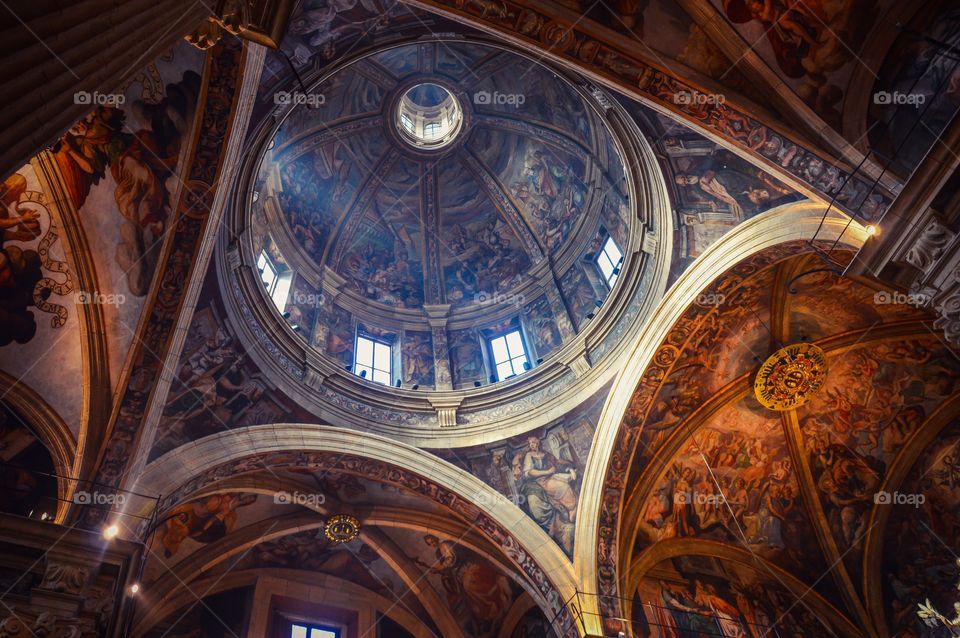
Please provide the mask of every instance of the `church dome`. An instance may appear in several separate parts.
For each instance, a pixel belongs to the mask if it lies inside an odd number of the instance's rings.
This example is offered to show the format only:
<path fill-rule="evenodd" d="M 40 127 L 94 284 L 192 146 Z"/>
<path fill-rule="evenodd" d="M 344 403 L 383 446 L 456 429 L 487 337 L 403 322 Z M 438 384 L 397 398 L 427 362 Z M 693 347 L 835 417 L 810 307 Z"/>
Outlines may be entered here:
<path fill-rule="evenodd" d="M 567 265 L 595 239 L 601 215 L 622 246 L 629 222 L 622 160 L 601 120 L 576 88 L 527 58 L 488 46 L 451 43 L 404 45 L 361 59 L 316 85 L 310 94 L 286 93 L 294 106 L 280 127 L 258 173 L 259 197 L 268 207 L 264 227 L 285 262 L 305 278 L 318 283 L 327 275 L 343 281 L 343 291 L 375 316 L 428 319 L 423 305 L 450 304 L 454 316 L 474 308 L 515 304 L 528 284 L 538 279 L 537 266 Z"/>
<path fill-rule="evenodd" d="M 262 133 L 247 179 L 244 262 L 257 264 L 263 291 L 309 353 L 289 352 L 326 381 L 335 375 L 343 384 L 359 375 L 367 398 L 384 388 L 449 393 L 527 379 L 572 347 L 584 358 L 586 334 L 601 325 L 594 317 L 618 318 L 617 312 L 603 312 L 609 296 L 624 287 L 634 294 L 641 274 L 643 234 L 623 139 L 612 126 L 614 106 L 597 88 L 503 47 L 474 41 L 417 41 L 371 52 L 274 95 L 276 126 Z M 371 353 L 382 347 L 381 365 L 372 365 Z M 630 277 L 619 276 L 632 263 Z"/>

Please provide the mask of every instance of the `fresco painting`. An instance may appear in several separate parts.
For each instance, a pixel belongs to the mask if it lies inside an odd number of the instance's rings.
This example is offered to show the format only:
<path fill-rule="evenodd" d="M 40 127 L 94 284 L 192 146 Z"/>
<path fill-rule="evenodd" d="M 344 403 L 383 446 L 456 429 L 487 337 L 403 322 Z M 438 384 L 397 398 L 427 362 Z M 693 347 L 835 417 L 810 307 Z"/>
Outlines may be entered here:
<path fill-rule="evenodd" d="M 79 432 L 82 410 L 82 386 L 75 381 L 83 375 L 82 350 L 78 318 L 78 301 L 83 301 L 67 258 L 59 214 L 55 201 L 46 193 L 33 164 L 27 164 L 0 184 L 0 355 L 5 363 L 4 370 L 32 388 L 58 412 L 75 434 Z M 56 361 L 59 374 L 51 375 L 42 372 L 42 361 Z M 114 320 L 111 306 L 105 311 L 108 330 L 113 334 Z"/>
<path fill-rule="evenodd" d="M 953 617 L 960 571 L 955 558 L 960 551 L 960 423 L 955 421 L 947 427 L 927 449 L 917 458 L 907 479 L 896 491 L 905 495 L 924 495 L 923 503 L 890 505 L 890 519 L 884 531 L 881 581 L 883 585 L 883 608 L 890 627 L 898 638 L 920 638 L 949 636 L 949 631 L 944 628 L 938 633 L 922 624 L 916 613 L 918 604 L 930 599 L 933 606 L 949 617 Z"/>
<path fill-rule="evenodd" d="M 289 27 L 280 47 L 298 69 L 314 61 L 321 63 L 335 57 L 337 40 L 376 35 L 387 23 L 407 16 L 412 19 L 399 3 L 392 0 L 308 0 L 297 6 L 291 18 Z M 279 55 L 271 55 L 267 67 L 275 75 L 290 71 L 284 58 Z"/>
<path fill-rule="evenodd" d="M 580 331 L 588 319 L 587 315 L 593 313 L 596 309 L 596 303 L 598 295 L 579 264 L 574 264 L 560 279 L 559 283 L 561 291 L 565 300 L 576 329 Z"/>
<path fill-rule="evenodd" d="M 267 391 L 268 386 L 253 369 L 244 349 L 225 328 L 218 312 L 211 305 L 197 310 L 192 321 L 188 339 L 181 354 L 177 375 L 172 382 L 150 455 L 151 461 L 187 442 L 236 427 L 277 421 L 290 410 L 281 407 Z"/>
<path fill-rule="evenodd" d="M 474 381 L 486 381 L 484 374 L 484 357 L 477 331 L 473 329 L 466 329 L 462 330 L 450 330 L 448 340 L 450 353 L 453 383 L 455 388 L 461 388 L 471 386 Z"/>
<path fill-rule="evenodd" d="M 325 536 L 322 527 L 293 533 L 259 543 L 236 564 L 235 570 L 263 568 L 301 569 L 316 574 L 326 574 L 345 579 L 384 597 L 392 602 L 398 598 L 398 592 L 404 592 L 404 584 L 394 572 L 385 564 L 383 559 L 377 551 L 359 539 L 337 545 L 330 542 Z M 374 568 L 374 563 L 382 564 Z"/>
<path fill-rule="evenodd" d="M 293 237 L 312 259 L 321 260 L 335 224 L 355 194 L 359 185 L 360 173 L 344 143 L 337 141 L 281 164 L 280 175 L 282 190 L 278 193 L 279 205 L 288 222 Z"/>
<path fill-rule="evenodd" d="M 508 168 L 501 176 L 503 183 L 509 185 L 510 192 L 532 230 L 549 252 L 554 253 L 563 245 L 581 216 L 586 202 L 587 186 L 583 181 L 587 171 L 579 158 L 525 138 L 518 145 Z"/>
<path fill-rule="evenodd" d="M 175 47 L 169 60 L 155 62 L 155 72 L 168 83 L 159 91 L 145 85 L 139 95 L 133 86 L 128 87 L 122 99 L 97 107 L 67 131 L 51 150 L 52 158 L 71 204 L 90 233 L 95 228 L 105 228 L 105 236 L 114 243 L 103 253 L 111 256 L 115 262 L 112 270 L 120 272 L 125 280 L 124 291 L 140 298 L 146 294 L 152 279 L 164 233 L 172 215 L 172 197 L 181 191 L 183 184 L 177 172 L 182 143 L 191 128 L 200 90 L 202 54 L 184 43 Z M 114 212 L 103 215 L 103 207 Z"/>
<path fill-rule="evenodd" d="M 418 185 L 422 177 L 418 166 L 399 163 L 384 179 L 370 206 L 342 251 L 335 249 L 333 258 L 339 270 L 359 293 L 367 298 L 389 306 L 417 307 L 423 304 L 425 299 L 422 258 L 423 240 L 419 212 L 419 196 Z"/>
<path fill-rule="evenodd" d="M 790 299 L 789 333 L 796 338 L 815 340 L 844 330 L 865 329 L 878 324 L 925 319 L 926 313 L 918 307 L 898 302 L 899 298 L 908 299 L 907 294 L 896 297 L 887 291 L 875 290 L 852 280 L 842 278 L 830 272 L 819 271 L 806 274 L 793 280 L 792 287 L 796 292 Z M 822 268 L 822 262 L 814 257 L 805 262 L 801 272 Z"/>
<path fill-rule="evenodd" d="M 323 293 L 309 282 L 301 274 L 294 274 L 287 302 L 284 307 L 284 312 L 288 314 L 287 321 L 292 326 L 296 326 L 300 334 L 309 342 L 313 340 L 313 333 L 320 307 L 324 300 Z"/>
<path fill-rule="evenodd" d="M 496 102 L 492 100 L 476 105 L 477 114 L 503 115 L 509 118 L 520 114 L 525 120 L 533 122 L 547 130 L 561 131 L 583 145 L 590 146 L 591 134 L 595 129 L 592 118 L 583 101 L 570 92 L 564 82 L 550 73 L 518 73 L 516 68 L 511 65 L 492 66 L 493 72 L 487 77 L 479 77 L 475 90 L 523 97 L 510 101 Z"/>
<path fill-rule="evenodd" d="M 671 538 L 694 537 L 719 539 L 749 546 L 753 552 L 816 578 L 819 552 L 814 533 L 801 497 L 797 478 L 779 416 L 762 408 L 751 396 L 718 412 L 709 425 L 696 431 L 676 454 L 665 463 L 666 469 L 644 504 L 640 527 L 646 545 Z"/>
<path fill-rule="evenodd" d="M 539 297 L 534 301 L 524 306 L 523 310 L 522 319 L 527 334 L 531 340 L 536 358 L 545 358 L 562 345 L 562 338 L 550 304 L 545 295 Z"/>
<path fill-rule="evenodd" d="M 353 363 L 355 333 L 353 319 L 351 313 L 330 301 L 322 304 L 318 313 L 317 324 L 313 333 L 313 345 L 343 365 L 352 367 Z"/>
<path fill-rule="evenodd" d="M 675 279 L 698 256 L 738 224 L 780 205 L 803 199 L 802 195 L 794 191 L 769 174 L 682 124 L 633 102 L 621 101 L 637 122 L 653 141 L 669 192 L 676 217 L 677 237 L 674 263 L 671 267 L 671 279 Z M 782 160 L 789 164 L 793 156 L 783 156 Z"/>
<path fill-rule="evenodd" d="M 770 636 L 810 637 L 839 635 L 810 602 L 801 599 L 767 574 L 748 566 L 703 556 L 688 556 L 669 560 L 657 566 L 641 581 L 638 591 L 643 610 L 634 609 L 638 635 L 647 638 L 692 638 L 696 636 L 724 636 L 730 638 L 766 638 Z"/>
<path fill-rule="evenodd" d="M 869 515 L 893 458 L 935 408 L 955 390 L 960 373 L 960 361 L 935 338 L 926 339 L 894 340 L 858 347 L 829 359 L 830 373 L 826 384 L 811 402 L 797 410 L 806 450 L 821 501 L 838 546 L 847 553 L 848 569 L 858 576 L 861 572 L 863 542 L 867 532 Z"/>
<path fill-rule="evenodd" d="M 404 384 L 408 387 L 417 384 L 427 389 L 435 384 L 434 345 L 431 332 L 405 331 L 401 341 L 401 356 L 403 364 Z"/>
<path fill-rule="evenodd" d="M 797 95 L 829 123 L 837 125 L 840 117 L 839 109 L 846 83 L 853 73 L 863 72 L 862 62 L 857 56 L 878 16 L 883 15 L 887 2 L 875 3 L 864 0 L 836 0 L 814 3 L 779 3 L 744 0 L 712 0 L 715 6 L 750 45 L 755 47 L 762 58 L 793 88 Z"/>
<path fill-rule="evenodd" d="M 24 344 L 34 338 L 38 330 L 38 319 L 52 329 L 61 329 L 68 321 L 68 311 L 64 304 L 55 302 L 73 292 L 73 280 L 67 263 L 62 259 L 56 259 L 52 255 L 62 255 L 63 251 L 59 243 L 59 231 L 49 209 L 50 203 L 41 190 L 32 167 L 27 166 L 6 179 L 0 186 L 0 326 L 0 348 L 14 342 Z"/>
<path fill-rule="evenodd" d="M 305 134 L 318 127 L 318 122 L 331 123 L 342 117 L 345 112 L 376 115 L 385 94 L 384 87 L 361 74 L 345 75 L 335 74 L 314 87 L 311 92 L 322 97 L 314 102 L 309 110 L 293 109 L 287 116 L 274 138 L 272 150 L 280 154 L 299 148 Z M 372 138 L 371 131 L 361 131 L 354 133 L 361 139 L 357 140 L 347 137 L 335 138 L 337 142 L 319 151 L 321 156 L 314 157 L 325 181 L 338 175 L 341 160 L 335 156 L 342 148 L 348 148 L 351 153 L 358 153 L 357 162 L 368 167 L 374 163 L 385 147 L 384 140 Z M 333 181 L 332 185 L 335 191 L 340 183 Z M 319 126 L 321 131 L 326 131 L 329 127 Z"/>
<path fill-rule="evenodd" d="M 438 180 L 444 187 L 439 201 L 442 223 L 439 251 L 445 285 L 447 303 L 474 303 L 488 301 L 498 293 L 520 282 L 531 266 L 531 262 L 514 231 L 493 204 L 474 176 L 462 166 L 450 164 L 439 168 Z"/>
<path fill-rule="evenodd" d="M 420 534 L 413 532 L 403 535 L 405 551 L 422 571 L 424 577 L 436 591 L 466 635 L 479 638 L 495 638 L 511 604 L 521 593 L 521 588 L 488 560 L 454 540 L 431 534 Z"/>
<path fill-rule="evenodd" d="M 493 488 L 532 517 L 560 546 L 568 556 L 573 556 L 573 545 L 581 482 L 603 402 L 610 386 L 602 389 L 564 416 L 544 426 L 494 444 L 450 450 L 437 449 L 431 451 L 467 471 Z"/>

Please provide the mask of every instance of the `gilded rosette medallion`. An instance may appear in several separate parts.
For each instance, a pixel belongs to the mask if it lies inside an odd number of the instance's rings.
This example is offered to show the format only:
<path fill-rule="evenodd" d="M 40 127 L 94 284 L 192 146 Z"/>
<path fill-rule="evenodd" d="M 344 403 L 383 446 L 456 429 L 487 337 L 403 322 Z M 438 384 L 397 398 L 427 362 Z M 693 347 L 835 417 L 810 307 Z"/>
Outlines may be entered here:
<path fill-rule="evenodd" d="M 796 408 L 806 403 L 821 387 L 826 377 L 827 369 L 825 354 L 819 347 L 811 344 L 800 343 L 790 345 L 775 352 L 763 363 L 758 372 L 754 384 L 756 398 L 766 408 L 776 411 L 784 411 Z"/>
<path fill-rule="evenodd" d="M 360 527 L 358 519 L 350 515 L 340 514 L 329 518 L 325 525 L 324 532 L 326 538 L 335 544 L 350 542 L 358 536 Z"/>

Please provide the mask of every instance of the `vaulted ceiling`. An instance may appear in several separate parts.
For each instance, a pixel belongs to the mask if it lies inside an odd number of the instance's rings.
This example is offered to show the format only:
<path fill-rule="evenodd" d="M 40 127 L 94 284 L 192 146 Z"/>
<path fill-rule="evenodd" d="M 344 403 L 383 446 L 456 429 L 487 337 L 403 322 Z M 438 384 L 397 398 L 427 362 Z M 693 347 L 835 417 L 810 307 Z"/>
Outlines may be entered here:
<path fill-rule="evenodd" d="M 9 513 L 95 530 L 114 523 L 146 553 L 132 635 L 217 636 L 269 630 L 245 610 L 313 604 L 383 620 L 382 635 L 506 638 L 541 636 L 684 636 L 719 630 L 724 635 L 890 636 L 918 634 L 917 602 L 951 610 L 960 524 L 958 356 L 920 294 L 845 274 L 865 242 L 883 241 L 887 212 L 960 107 L 955 60 L 937 41 L 955 45 L 957 14 L 949 3 L 835 2 L 793 6 L 733 0 L 591 3 L 514 0 L 306 0 L 296 5 L 279 48 L 264 48 L 226 33 L 205 51 L 183 41 L 142 66 L 25 165 L 5 166 L 0 196 L 0 443 Z M 804 404 L 777 412 L 761 405 L 753 385 L 766 358 L 787 345 L 823 351 L 825 379 Z M 464 130 L 437 151 L 407 143 L 397 107 L 408 88 L 435 82 L 460 101 Z M 375 336 L 393 348 L 389 385 L 358 376 L 356 335 Z M 528 367 L 511 378 L 499 378 L 487 340 L 510 329 L 524 334 Z M 625 256 L 613 284 L 595 260 L 609 237 Z M 357 537 L 339 544 L 325 529 L 339 515 L 358 520 Z M 274 295 L 260 256 L 289 277 L 289 293 Z M 95 486 L 113 497 L 103 508 L 82 500 Z M 940 255 L 944 234 L 916 248 Z"/>

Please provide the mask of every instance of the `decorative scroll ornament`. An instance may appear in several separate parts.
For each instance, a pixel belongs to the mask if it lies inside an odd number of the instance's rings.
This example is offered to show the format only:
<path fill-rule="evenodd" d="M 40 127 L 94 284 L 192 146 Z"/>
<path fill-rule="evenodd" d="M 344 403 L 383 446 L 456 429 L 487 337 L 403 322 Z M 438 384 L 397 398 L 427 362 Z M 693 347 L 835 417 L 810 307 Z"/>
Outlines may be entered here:
<path fill-rule="evenodd" d="M 755 396 L 763 406 L 773 411 L 784 411 L 796 408 L 806 403 L 821 387 L 826 377 L 827 371 L 826 359 L 823 350 L 812 344 L 799 343 L 782 348 L 770 356 L 759 369 L 754 384 Z"/>
<path fill-rule="evenodd" d="M 960 636 L 960 599 L 953 603 L 954 617 L 951 619 L 941 614 L 932 604 L 928 597 L 924 603 L 919 603 L 917 614 L 919 618 L 923 621 L 925 625 L 931 628 L 945 627 L 950 631 L 952 636 Z M 957 584 L 957 591 L 960 592 L 960 580 Z M 960 568 L 960 559 L 957 559 L 957 567 Z"/>
<path fill-rule="evenodd" d="M 349 542 L 355 539 L 359 535 L 360 525 L 358 519 L 353 516 L 344 514 L 340 514 L 330 517 L 325 525 L 324 532 L 326 538 L 335 544 L 339 544 Z"/>

